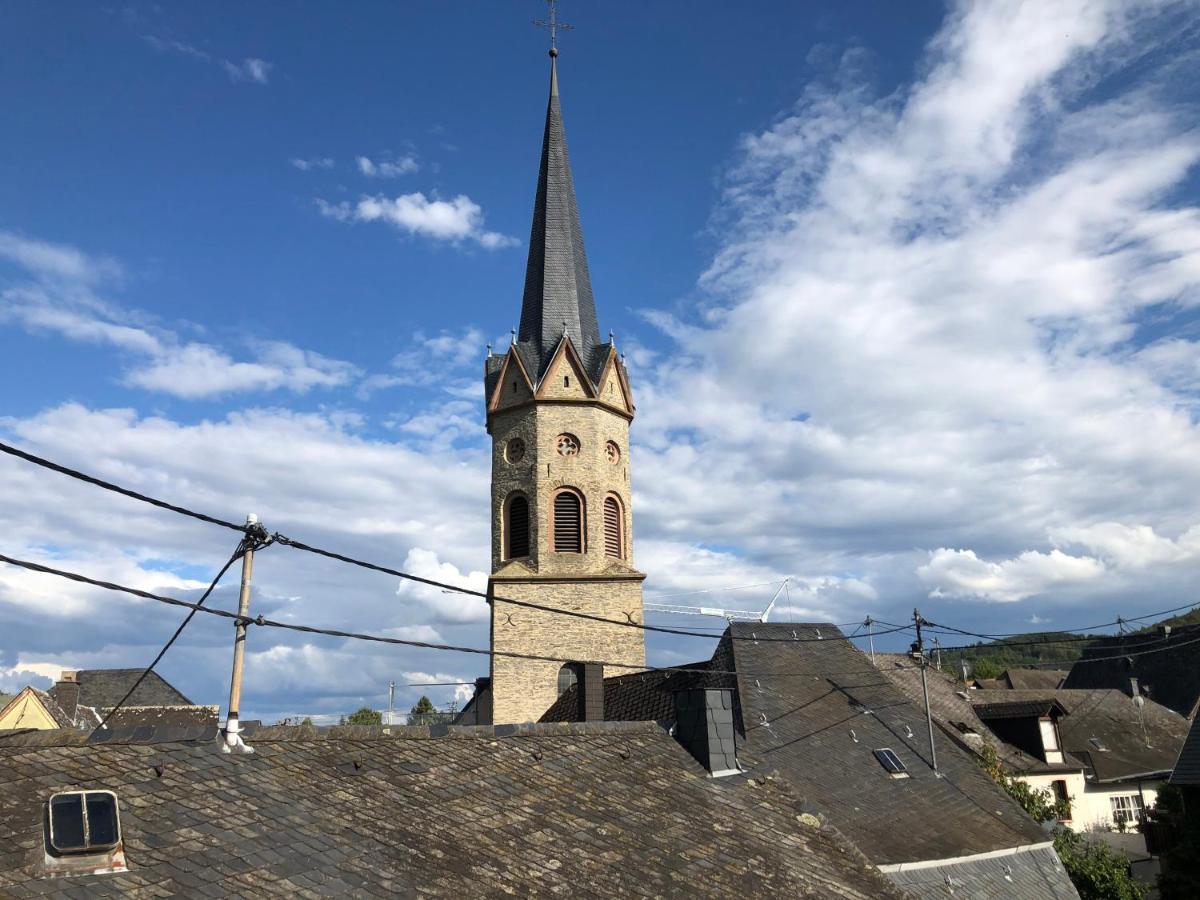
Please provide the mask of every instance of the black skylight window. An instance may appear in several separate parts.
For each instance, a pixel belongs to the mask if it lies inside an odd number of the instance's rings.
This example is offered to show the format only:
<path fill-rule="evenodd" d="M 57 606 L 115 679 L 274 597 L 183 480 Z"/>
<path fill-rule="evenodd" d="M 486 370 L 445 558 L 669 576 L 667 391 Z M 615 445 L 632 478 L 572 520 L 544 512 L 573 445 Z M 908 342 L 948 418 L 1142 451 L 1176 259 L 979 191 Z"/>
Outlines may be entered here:
<path fill-rule="evenodd" d="M 876 758 L 889 774 L 894 778 L 908 777 L 906 766 L 899 758 L 891 748 L 881 748 L 873 751 Z"/>
<path fill-rule="evenodd" d="M 1089 744 L 1096 750 L 1102 752 L 1107 752 L 1108 749 L 1104 742 L 1098 737 L 1091 737 L 1089 740 Z"/>
<path fill-rule="evenodd" d="M 61 792 L 52 796 L 49 802 L 49 840 L 52 850 L 58 853 L 83 853 L 108 850 L 116 846 L 120 840 L 120 831 L 117 798 L 112 792 L 106 791 Z"/>

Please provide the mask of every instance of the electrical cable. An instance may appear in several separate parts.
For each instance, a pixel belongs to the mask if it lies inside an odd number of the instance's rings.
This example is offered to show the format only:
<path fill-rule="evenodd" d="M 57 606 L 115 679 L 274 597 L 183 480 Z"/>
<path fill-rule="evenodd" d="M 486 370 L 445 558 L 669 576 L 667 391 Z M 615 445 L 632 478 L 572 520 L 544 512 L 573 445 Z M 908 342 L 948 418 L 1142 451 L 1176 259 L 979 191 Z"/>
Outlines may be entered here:
<path fill-rule="evenodd" d="M 427 578 L 322 549 L 276 533 L 271 536 L 274 542 L 356 566 L 433 587 L 483 599 L 489 603 L 497 601 L 520 607 L 603 623 L 661 633 L 711 639 L 720 635 L 617 620 L 571 610 L 555 608 L 529 602 L 494 596 L 450 583 Z M 247 527 L 191 510 L 117 485 L 0 442 L 1 451 L 67 476 L 151 505 L 247 534 Z M 848 639 L 843 634 L 825 638 L 790 639 L 786 638 L 742 638 L 730 635 L 733 640 L 760 640 L 766 642 L 786 642 Z M 897 631 L 912 628 L 908 625 L 896 627 Z"/>
<path fill-rule="evenodd" d="M 126 703 L 162 659 L 215 589 L 220 580 L 237 560 L 243 557 L 249 543 L 256 550 L 264 546 L 266 542 L 254 541 L 248 535 L 239 542 L 234 552 L 221 568 L 198 601 L 195 609 L 190 610 L 172 635 L 166 642 L 158 653 L 116 705 L 110 709 L 97 726 L 93 729 L 92 733 L 105 729 L 108 723 Z"/>
<path fill-rule="evenodd" d="M 275 628 L 295 632 L 417 648 L 466 653 L 485 656 L 562 663 L 579 663 L 578 659 L 477 648 L 318 627 L 268 619 L 264 616 L 250 617 L 151 592 L 0 554 L 0 561 L 17 567 L 151 600 L 168 605 L 189 609 L 233 621 L 237 624 Z M 753 673 L 684 666 L 650 666 L 643 663 L 623 663 L 600 660 L 586 660 L 608 667 L 648 672 L 691 673 L 758 678 L 787 677 L 802 677 L 817 678 L 832 674 L 862 674 L 870 669 L 870 663 L 864 663 L 864 668 L 844 673 L 831 673 L 819 671 Z"/>
<path fill-rule="evenodd" d="M 217 518 L 160 500 L 59 464 L 4 443 L 0 441 L 0 451 L 62 474 L 145 503 L 202 521 L 244 533 L 246 526 Z"/>
<path fill-rule="evenodd" d="M 711 639 L 725 636 L 635 622 L 630 617 L 623 621 L 573 610 L 550 607 L 540 604 L 498 596 L 408 573 L 382 565 L 309 545 L 275 532 L 272 536 L 275 543 L 373 571 L 483 599 L 490 604 L 497 602 L 548 613 L 658 633 Z M 823 637 L 802 638 L 738 636 L 730 634 L 730 640 L 789 643 L 803 643 L 830 640 L 850 640 L 844 635 L 840 634 Z M 887 631 L 877 632 L 876 636 L 912 629 L 912 625 L 902 625 Z"/>

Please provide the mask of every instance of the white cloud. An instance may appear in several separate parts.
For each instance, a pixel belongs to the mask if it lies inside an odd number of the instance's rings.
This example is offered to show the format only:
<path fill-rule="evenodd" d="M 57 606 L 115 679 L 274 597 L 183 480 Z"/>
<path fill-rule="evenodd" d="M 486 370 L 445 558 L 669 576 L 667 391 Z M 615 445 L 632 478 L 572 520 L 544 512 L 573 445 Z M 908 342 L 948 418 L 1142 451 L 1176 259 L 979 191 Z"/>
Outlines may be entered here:
<path fill-rule="evenodd" d="M 977 597 L 1003 602 L 1015 602 L 1063 585 L 1093 580 L 1105 574 L 1105 565 L 1096 559 L 1070 556 L 1057 549 L 1047 554 L 1029 550 L 1014 558 L 997 563 L 982 560 L 973 551 L 942 548 L 930 554 L 929 562 L 916 571 L 924 583 L 933 588 L 931 597 Z"/>
<path fill-rule="evenodd" d="M 1163 535 L 1181 535 L 1196 522 L 1191 499 L 1200 488 L 1200 441 L 1193 348 L 1172 332 L 1200 303 L 1199 213 L 1179 190 L 1200 160 L 1193 110 L 1172 94 L 1190 58 L 1173 40 L 1178 7 L 1083 1 L 1057 4 L 957 3 L 919 65 L 917 81 L 876 97 L 861 52 L 847 53 L 837 70 L 812 81 L 793 110 L 744 140 L 712 226 L 722 246 L 704 277 L 701 308 L 647 316 L 673 343 L 670 352 L 638 362 L 633 375 L 639 414 L 633 460 L 640 534 L 717 546 L 768 569 L 858 579 L 879 592 L 872 605 L 918 599 L 927 590 L 1008 601 L 1037 594 L 1053 603 L 1075 603 L 1085 589 L 1095 598 L 1129 588 L 1134 567 L 1114 554 L 1178 554 L 1180 549 L 1128 535 L 1102 548 L 1096 523 L 1117 522 Z M 1161 595 L 1182 595 L 1191 557 L 1167 567 L 1144 566 Z M 1045 547 L 1047 536 L 1082 538 L 1098 542 L 1080 554 Z M 1150 315 L 1163 341 L 1140 353 L 1130 349 Z M 1090 88 L 1104 79 L 1103 100 Z"/>
<path fill-rule="evenodd" d="M 268 83 L 270 71 L 274 68 L 274 64 L 259 58 L 250 57 L 244 59 L 239 63 L 228 60 L 222 60 L 221 64 L 233 83 L 247 81 L 264 85 Z"/>
<path fill-rule="evenodd" d="M 484 599 L 407 580 L 401 580 L 395 594 L 402 599 L 415 600 L 432 609 L 441 621 L 458 622 L 483 622 L 489 617 L 489 608 Z M 415 547 L 408 552 L 401 570 L 414 575 L 480 592 L 487 591 L 487 574 L 482 571 L 463 572 L 452 563 L 442 561 L 436 551 Z"/>
<path fill-rule="evenodd" d="M 359 171 L 367 177 L 392 178 L 414 173 L 419 170 L 419 165 L 416 159 L 410 154 L 396 159 L 389 159 L 374 161 L 364 156 L 357 157 L 356 161 Z"/>
<path fill-rule="evenodd" d="M 290 162 L 292 166 L 301 171 L 309 171 L 321 169 L 330 169 L 334 167 L 335 163 L 334 159 L 326 157 L 319 157 L 310 159 L 298 158 L 292 158 Z"/>
<path fill-rule="evenodd" d="M 1183 562 L 1200 558 L 1200 525 L 1193 526 L 1174 540 L 1160 535 L 1149 525 L 1127 525 L 1116 522 L 1103 522 L 1093 525 L 1060 528 L 1051 533 L 1051 541 L 1062 546 L 1082 546 L 1117 568 L 1126 569 L 1141 569 L 1149 566 Z"/>
<path fill-rule="evenodd" d="M 469 239 L 488 249 L 517 246 L 518 240 L 499 233 L 485 230 L 482 208 L 467 196 L 461 194 L 451 200 L 429 199 L 421 191 L 390 198 L 383 196 L 364 196 L 355 205 L 345 202 L 333 204 L 318 199 L 318 207 L 323 215 L 344 222 L 384 222 L 406 233 L 458 243 Z"/>
<path fill-rule="evenodd" d="M 283 342 L 264 342 L 255 362 L 238 362 L 223 352 L 207 344 L 190 343 L 166 348 L 145 365 L 129 370 L 124 380 L 129 385 L 163 392 L 187 399 L 210 397 L 242 391 L 268 391 L 284 388 L 301 394 L 315 387 L 334 387 L 349 384 L 359 373 L 358 368 L 349 363 L 324 357 Z"/>
<path fill-rule="evenodd" d="M 137 322 L 139 317 L 112 305 L 95 294 L 97 283 L 120 276 L 120 267 L 110 260 L 93 258 L 73 248 L 0 232 L 0 255 L 22 268 L 23 279 L 0 280 L 0 323 L 13 322 L 34 333 L 52 333 L 75 341 L 112 346 L 129 353 L 123 383 L 192 400 L 243 391 L 289 390 L 297 392 L 348 385 L 362 374 L 354 365 L 279 341 L 250 342 L 253 360 L 240 361 L 212 344 L 183 341 L 174 332 Z"/>
<path fill-rule="evenodd" d="M 232 82 L 249 82 L 267 85 L 274 64 L 257 57 L 248 57 L 239 62 L 217 56 L 210 52 L 185 41 L 152 34 L 142 34 L 140 39 L 159 52 L 171 53 L 190 58 L 197 61 L 219 65 L 226 73 Z"/>

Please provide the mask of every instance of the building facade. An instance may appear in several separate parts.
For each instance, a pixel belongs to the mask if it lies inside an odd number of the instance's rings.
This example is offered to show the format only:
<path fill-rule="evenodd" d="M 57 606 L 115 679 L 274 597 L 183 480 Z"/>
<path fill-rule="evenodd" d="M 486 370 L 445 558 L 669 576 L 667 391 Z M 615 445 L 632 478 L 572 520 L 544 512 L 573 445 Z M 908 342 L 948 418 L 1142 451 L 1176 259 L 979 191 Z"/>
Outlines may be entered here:
<path fill-rule="evenodd" d="M 562 121 L 555 54 L 552 50 L 550 88 L 519 328 L 506 354 L 489 356 L 484 367 L 487 428 L 492 440 L 491 524 L 492 565 L 489 589 L 492 599 L 491 721 L 498 724 L 535 721 L 577 677 L 579 667 L 588 662 L 606 662 L 613 671 L 633 671 L 644 665 L 645 651 L 641 629 L 519 606 L 506 599 L 622 622 L 642 623 L 642 575 L 633 565 L 629 431 L 635 410 L 627 371 L 611 337 L 601 340 Z M 526 659 L 522 655 L 553 657 L 553 661 Z"/>

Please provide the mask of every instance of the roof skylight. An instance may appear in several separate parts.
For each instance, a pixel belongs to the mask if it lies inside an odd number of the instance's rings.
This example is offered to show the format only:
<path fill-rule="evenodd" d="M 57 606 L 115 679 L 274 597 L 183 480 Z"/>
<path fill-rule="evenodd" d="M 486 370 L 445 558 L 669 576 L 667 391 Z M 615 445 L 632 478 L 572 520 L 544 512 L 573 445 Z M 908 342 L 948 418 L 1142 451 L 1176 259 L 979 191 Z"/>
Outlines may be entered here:
<path fill-rule="evenodd" d="M 873 751 L 876 758 L 889 774 L 894 778 L 905 778 L 909 777 L 906 766 L 899 758 L 891 748 L 880 748 Z"/>

